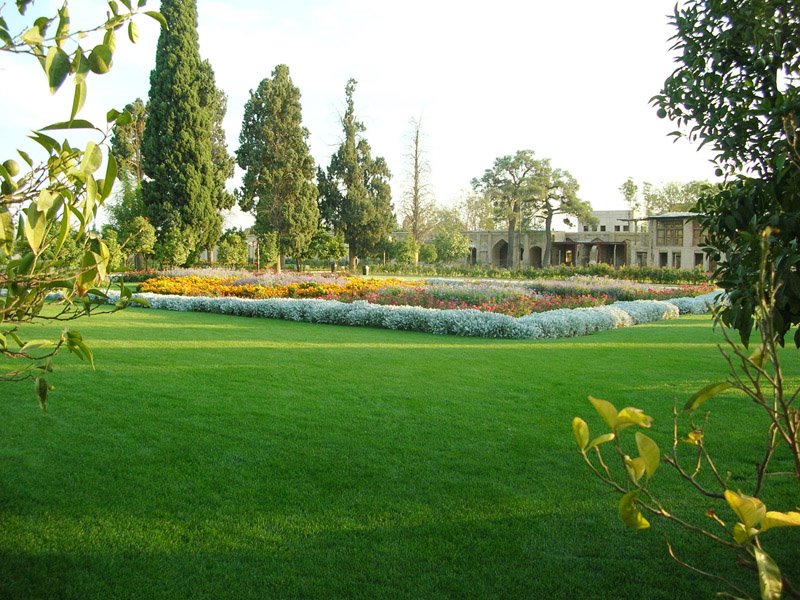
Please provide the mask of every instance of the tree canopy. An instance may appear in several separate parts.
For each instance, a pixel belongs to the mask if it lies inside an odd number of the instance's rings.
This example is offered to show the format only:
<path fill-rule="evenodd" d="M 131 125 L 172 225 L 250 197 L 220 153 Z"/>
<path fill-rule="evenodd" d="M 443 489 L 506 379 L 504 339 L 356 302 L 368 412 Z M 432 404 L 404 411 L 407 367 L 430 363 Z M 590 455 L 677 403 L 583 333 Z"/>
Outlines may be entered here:
<path fill-rule="evenodd" d="M 522 228 L 526 217 L 524 208 L 538 199 L 541 188 L 537 170 L 539 165 L 532 150 L 519 150 L 516 154 L 498 157 L 491 169 L 487 169 L 481 177 L 472 180 L 473 189 L 492 203 L 499 220 L 506 223 L 508 228 L 509 268 L 517 268 L 520 262 L 519 244 L 516 240 L 517 227 Z"/>
<path fill-rule="evenodd" d="M 239 194 L 239 203 L 242 210 L 252 213 L 256 219 L 254 230 L 258 233 L 275 231 L 280 255 L 288 254 L 294 257 L 299 268 L 303 258 L 308 255 L 312 240 L 319 227 L 318 191 L 314 181 L 315 167 L 307 143 L 309 132 L 302 124 L 301 94 L 291 80 L 288 65 L 277 65 L 272 73 L 272 77 L 262 80 L 256 90 L 251 92 L 246 106 L 239 140 L 240 146 L 236 153 L 238 164 L 245 171 Z"/>
<path fill-rule="evenodd" d="M 195 0 L 162 0 L 161 11 L 168 25 L 160 34 L 156 54 L 156 65 L 151 73 L 147 122 L 142 143 L 144 173 L 147 177 L 143 183 L 142 193 L 149 219 L 156 229 L 159 241 L 158 255 L 167 263 L 182 264 L 207 240 L 207 232 L 220 226 L 213 200 L 215 181 L 212 163 L 212 111 L 207 108 L 213 94 L 209 93 L 208 71 L 200 59 L 197 29 L 197 12 Z"/>
<path fill-rule="evenodd" d="M 761 300 L 757 291 L 761 286 L 761 234 L 768 232 L 770 269 L 780 286 L 766 285 L 777 309 L 775 328 L 782 340 L 791 327 L 800 323 L 800 274 L 795 266 L 800 262 L 797 247 L 800 230 L 800 48 L 800 3 L 774 0 L 688 0 L 677 7 L 672 18 L 677 67 L 653 100 L 660 116 L 672 119 L 680 127 L 673 135 L 685 136 L 713 149 L 718 176 L 727 176 L 721 191 L 707 194 L 699 200 L 700 220 L 707 237 L 706 251 L 718 265 L 716 275 L 721 286 L 728 291 L 729 304 L 722 314 L 723 321 L 737 329 L 746 344 L 753 326 L 753 312 Z M 800 347 L 800 328 L 795 335 L 795 343 Z"/>
<path fill-rule="evenodd" d="M 342 233 L 349 248 L 351 263 L 359 256 L 363 257 L 378 252 L 396 224 L 391 201 L 391 189 L 389 183 L 391 176 L 387 163 L 381 156 L 373 158 L 369 143 L 363 136 L 366 127 L 356 118 L 353 97 L 357 82 L 351 78 L 346 85 L 346 110 L 341 119 L 344 138 L 338 150 L 332 157 L 326 173 L 318 169 L 318 180 L 320 196 L 320 212 L 325 223 L 336 231 Z"/>

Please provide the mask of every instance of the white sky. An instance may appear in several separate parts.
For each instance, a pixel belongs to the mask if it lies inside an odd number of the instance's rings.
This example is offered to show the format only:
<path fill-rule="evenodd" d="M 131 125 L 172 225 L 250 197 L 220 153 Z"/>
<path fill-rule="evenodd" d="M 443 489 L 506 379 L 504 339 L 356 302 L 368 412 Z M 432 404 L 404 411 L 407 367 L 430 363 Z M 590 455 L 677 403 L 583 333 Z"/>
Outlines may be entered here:
<path fill-rule="evenodd" d="M 215 69 L 217 85 L 229 95 L 225 124 L 230 152 L 236 149 L 247 94 L 280 63 L 288 64 L 293 81 L 302 93 L 304 123 L 311 133 L 309 143 L 317 162 L 326 167 L 340 140 L 345 84 L 350 76 L 360 81 L 354 97 L 357 116 L 364 122 L 373 154 L 385 156 L 394 175 L 392 184 L 395 206 L 399 204 L 406 179 L 410 118 L 421 115 L 433 190 L 439 204 L 453 205 L 469 191 L 471 179 L 493 165 L 494 158 L 528 148 L 574 174 L 581 186 L 581 196 L 599 210 L 625 207 L 617 188 L 629 176 L 654 183 L 713 178 L 709 157 L 684 141 L 674 142 L 666 135 L 675 127 L 657 118 L 648 103 L 674 67 L 669 51 L 670 28 L 667 20 L 676 0 L 527 0 L 402 0 L 299 0 L 276 2 L 260 0 L 198 0 L 200 51 Z M 68 118 L 72 97 L 71 83 L 50 99 L 43 74 L 30 58 L 0 55 L 0 160 L 10 157 L 16 147 L 32 150 L 33 144 L 24 138 L 30 129 Z M 121 34 L 113 69 L 107 76 L 89 78 L 89 101 L 80 116 L 102 122 L 105 110 L 147 96 L 158 31 L 156 22 L 142 16 L 140 42 L 134 47 Z M 73 24 L 80 11 L 93 15 L 92 23 L 103 19 L 106 4 L 97 0 L 72 0 Z M 55 0 L 37 0 L 28 17 L 54 13 Z M 149 1 L 146 9 L 158 9 L 158 2 Z M 2 11 L 9 22 L 12 9 Z"/>

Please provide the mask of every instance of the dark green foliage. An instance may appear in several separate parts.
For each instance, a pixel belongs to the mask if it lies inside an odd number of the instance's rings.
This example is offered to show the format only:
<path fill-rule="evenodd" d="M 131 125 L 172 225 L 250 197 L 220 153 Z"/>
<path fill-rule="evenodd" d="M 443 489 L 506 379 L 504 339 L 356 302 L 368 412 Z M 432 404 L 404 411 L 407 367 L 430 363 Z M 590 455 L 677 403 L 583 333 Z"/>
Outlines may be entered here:
<path fill-rule="evenodd" d="M 307 145 L 308 131 L 302 124 L 301 97 L 299 89 L 292 83 L 287 65 L 279 65 L 272 71 L 272 78 L 262 80 L 257 89 L 252 91 L 246 106 L 239 140 L 240 146 L 236 153 L 238 165 L 245 170 L 239 200 L 242 210 L 253 213 L 256 219 L 254 230 L 258 233 L 273 231 L 277 234 L 280 253 L 293 256 L 298 264 L 308 255 L 312 239 L 319 226 L 319 212 L 316 202 L 318 192 L 314 182 L 314 162 Z"/>
<path fill-rule="evenodd" d="M 680 54 L 678 67 L 666 81 L 662 92 L 653 99 L 661 116 L 670 116 L 694 140 L 709 146 L 716 155 L 717 173 L 729 177 L 722 193 L 700 200 L 701 222 L 708 235 L 708 253 L 718 262 L 718 278 L 731 297 L 730 307 L 721 314 L 724 321 L 739 330 L 743 342 L 749 339 L 759 277 L 760 234 L 767 225 L 779 228 L 780 232 L 773 235 L 770 259 L 780 285 L 775 300 L 777 310 L 775 327 L 782 342 L 792 325 L 800 323 L 800 282 L 797 274 L 800 201 L 800 43 L 800 3 L 780 0 L 689 0 L 673 15 L 675 48 Z M 795 342 L 800 346 L 800 335 L 795 335 Z"/>
<path fill-rule="evenodd" d="M 161 31 L 156 54 L 156 65 L 151 74 L 148 107 L 149 112 L 142 145 L 144 173 L 150 179 L 143 182 L 143 199 L 148 215 L 158 234 L 162 259 L 172 264 L 181 264 L 207 240 L 207 230 L 220 226 L 213 199 L 215 184 L 212 156 L 212 114 L 207 105 L 209 98 L 207 73 L 200 58 L 198 47 L 196 1 L 192 0 L 163 0 L 161 11 L 170 28 Z"/>
<path fill-rule="evenodd" d="M 235 203 L 235 196 L 226 189 L 226 183 L 234 174 L 235 160 L 228 152 L 224 129 L 222 125 L 227 109 L 227 95 L 221 90 L 216 87 L 214 72 L 209 61 L 205 60 L 202 63 L 202 103 L 211 114 L 211 157 L 213 181 L 213 186 L 211 190 L 211 202 L 215 212 L 214 217 L 208 224 L 205 230 L 200 232 L 198 240 L 199 247 L 210 251 L 220 238 L 223 220 L 219 212 L 231 209 Z"/>
<path fill-rule="evenodd" d="M 373 158 L 369 144 L 362 136 L 365 126 L 356 119 L 353 100 L 356 81 L 351 78 L 346 85 L 346 111 L 341 120 L 344 136 L 341 146 L 333 156 L 326 173 L 318 169 L 318 180 L 320 195 L 320 212 L 324 222 L 338 233 L 342 233 L 349 246 L 351 259 L 367 256 L 378 251 L 396 225 L 391 202 L 391 190 L 388 182 L 391 176 L 387 163 L 382 157 Z"/>
<path fill-rule="evenodd" d="M 669 212 L 679 212 L 696 211 L 699 198 L 713 191 L 711 185 L 708 181 L 691 181 L 686 183 L 676 182 L 669 182 L 657 187 L 647 182 L 642 184 L 642 196 L 647 215 L 658 215 Z"/>

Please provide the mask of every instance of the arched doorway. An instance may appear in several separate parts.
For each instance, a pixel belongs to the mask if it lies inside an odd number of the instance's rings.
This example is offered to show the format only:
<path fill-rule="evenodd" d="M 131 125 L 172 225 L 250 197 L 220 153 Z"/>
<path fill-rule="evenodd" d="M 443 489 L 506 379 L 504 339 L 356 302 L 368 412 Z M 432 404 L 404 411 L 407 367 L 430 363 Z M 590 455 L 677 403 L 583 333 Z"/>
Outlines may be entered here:
<path fill-rule="evenodd" d="M 492 264 L 495 266 L 508 267 L 508 244 L 505 240 L 501 239 L 493 246 L 492 253 Z"/>

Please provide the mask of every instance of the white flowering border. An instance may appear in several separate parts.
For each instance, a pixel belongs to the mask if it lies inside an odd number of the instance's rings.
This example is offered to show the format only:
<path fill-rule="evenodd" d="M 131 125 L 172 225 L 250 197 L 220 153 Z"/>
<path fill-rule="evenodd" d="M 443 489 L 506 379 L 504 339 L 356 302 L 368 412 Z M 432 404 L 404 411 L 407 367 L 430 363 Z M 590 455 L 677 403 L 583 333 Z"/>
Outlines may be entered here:
<path fill-rule="evenodd" d="M 392 306 L 372 304 L 364 301 L 345 303 L 334 300 L 308 299 L 271 299 L 259 300 L 228 297 L 193 297 L 144 293 L 133 295 L 146 301 L 151 308 L 178 311 L 206 312 L 240 316 L 278 319 L 316 323 L 371 327 L 473 337 L 531 339 L 548 339 L 577 336 L 666 319 L 675 319 L 681 314 L 703 314 L 713 305 L 721 301 L 722 292 L 714 292 L 703 296 L 657 301 L 649 300 L 618 302 L 606 306 L 570 309 L 559 309 L 516 318 L 506 315 L 475 310 L 444 310 L 407 306 Z M 116 302 L 120 294 L 111 292 L 109 302 Z"/>

